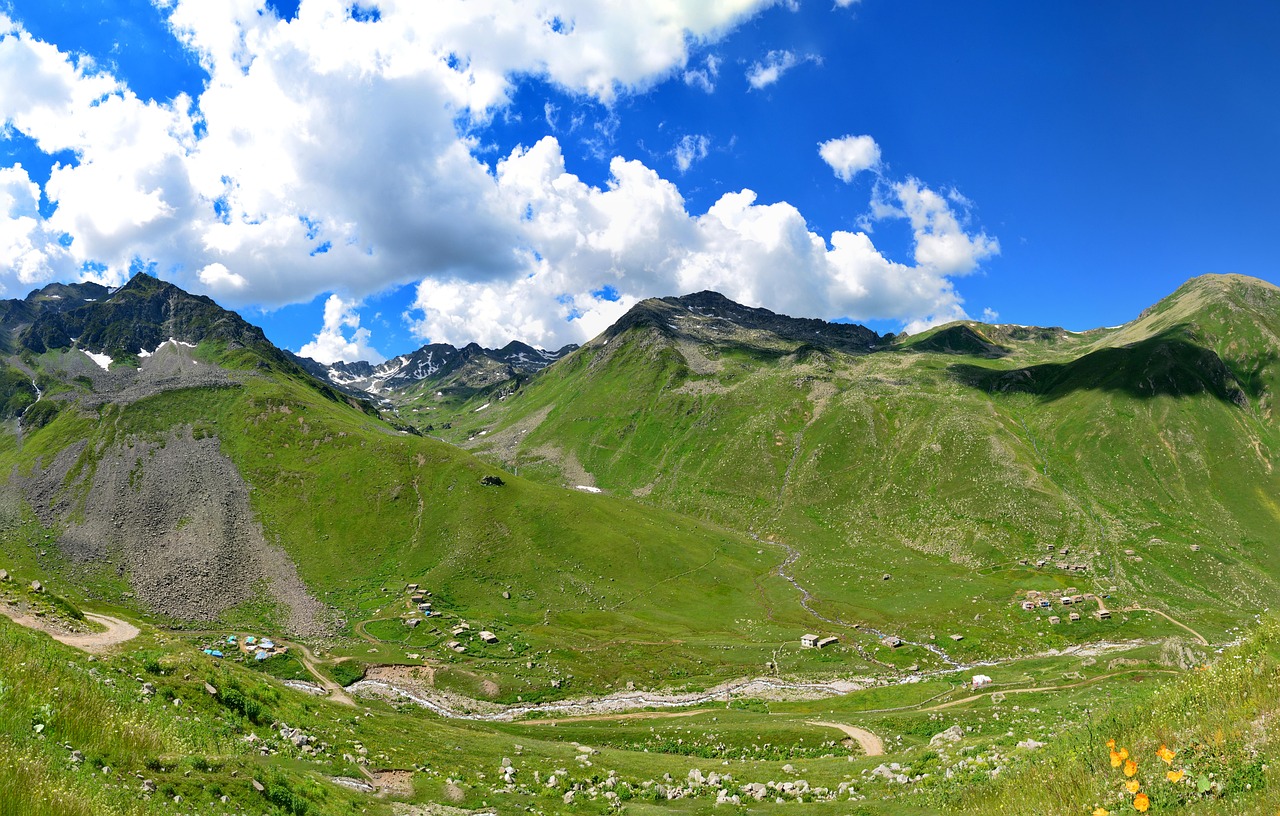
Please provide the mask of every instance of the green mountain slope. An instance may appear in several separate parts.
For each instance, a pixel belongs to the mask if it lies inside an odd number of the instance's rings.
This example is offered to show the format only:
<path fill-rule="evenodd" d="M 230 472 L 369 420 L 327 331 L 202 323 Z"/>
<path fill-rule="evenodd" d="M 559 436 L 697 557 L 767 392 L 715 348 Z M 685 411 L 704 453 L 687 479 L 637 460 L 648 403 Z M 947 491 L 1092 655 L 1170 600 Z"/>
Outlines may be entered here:
<path fill-rule="evenodd" d="M 802 553 L 795 566 L 828 614 L 921 641 L 964 632 L 954 654 L 1011 653 L 1116 632 L 1088 623 L 1053 628 L 1016 606 L 1019 591 L 1070 587 L 1115 596 L 1114 604 L 1155 607 L 1218 633 L 1274 598 L 1280 554 L 1276 435 L 1271 413 L 1280 307 L 1276 288 L 1255 280 L 1213 276 L 1192 281 L 1130 325 L 1084 333 L 962 323 L 860 352 L 725 329 L 718 340 L 665 330 L 641 312 L 541 374 L 526 388 L 485 413 L 459 415 L 456 432 L 482 453 L 551 482 L 592 479 L 600 488 L 787 543 Z"/>
<path fill-rule="evenodd" d="M 75 348 L 51 345 L 60 335 L 37 320 L 28 335 L 43 340 L 10 363 L 31 368 L 47 382 L 39 405 L 55 406 L 46 425 L 25 423 L 0 439 L 0 468 L 9 475 L 3 505 L 7 525 L 49 542 L 33 560 L 24 539 L 8 539 L 6 558 L 25 558 L 73 595 L 135 607 L 164 622 L 201 627 L 225 622 L 282 627 L 303 634 L 377 632 L 448 661 L 461 661 L 492 682 L 487 697 L 540 696 L 634 680 L 719 678 L 761 668 L 779 641 L 795 639 L 809 619 L 782 578 L 773 574 L 779 555 L 740 534 L 633 503 L 502 474 L 501 487 L 481 484 L 496 470 L 448 444 L 397 432 L 297 368 L 237 317 L 141 275 L 107 301 L 58 314 L 55 324 L 76 332 Z M 488 647 L 468 636 L 473 652 L 461 658 L 445 647 L 449 629 L 464 620 L 497 633 L 500 645 Z M 401 589 L 409 582 L 423 585 L 440 616 L 411 631 L 401 620 L 421 615 L 407 605 Z M 106 370 L 86 352 L 113 356 Z"/>

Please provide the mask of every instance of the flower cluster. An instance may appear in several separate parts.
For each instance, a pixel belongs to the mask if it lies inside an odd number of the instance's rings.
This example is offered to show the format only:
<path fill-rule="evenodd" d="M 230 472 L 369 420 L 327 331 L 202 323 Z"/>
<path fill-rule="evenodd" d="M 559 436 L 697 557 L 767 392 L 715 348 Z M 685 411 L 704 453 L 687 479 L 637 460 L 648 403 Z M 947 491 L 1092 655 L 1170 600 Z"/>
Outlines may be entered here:
<path fill-rule="evenodd" d="M 1131 756 L 1127 748 L 1117 746 L 1113 738 L 1107 741 L 1110 757 L 1111 767 L 1121 769 L 1124 778 L 1123 785 L 1128 795 L 1133 797 L 1129 802 L 1133 810 L 1143 814 L 1151 807 L 1151 797 L 1143 789 L 1138 758 Z M 1168 768 L 1163 777 L 1167 783 L 1177 784 L 1181 783 L 1194 784 L 1184 769 L 1172 767 L 1177 752 L 1162 744 L 1155 754 Z M 1110 811 L 1100 806 L 1093 811 L 1093 816 L 1109 816 Z"/>

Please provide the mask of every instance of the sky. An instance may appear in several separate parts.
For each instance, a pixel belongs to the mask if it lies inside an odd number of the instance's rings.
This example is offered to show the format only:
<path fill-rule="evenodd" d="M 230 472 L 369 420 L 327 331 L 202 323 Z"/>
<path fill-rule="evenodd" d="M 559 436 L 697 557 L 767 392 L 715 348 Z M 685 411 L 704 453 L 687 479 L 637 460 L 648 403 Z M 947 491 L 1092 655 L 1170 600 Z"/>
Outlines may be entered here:
<path fill-rule="evenodd" d="M 434 341 L 499 347 L 514 339 L 550 349 L 591 339 L 641 299 L 714 289 L 742 303 L 792 315 L 862 322 L 882 332 L 913 331 L 959 318 L 1084 329 L 1125 322 L 1196 274 L 1235 272 L 1280 283 L 1275 255 L 1280 177 L 1280 4 L 1265 0 L 1212 4 L 1184 2 L 960 3 L 947 0 L 217 0 L 0 0 L 0 297 L 19 297 L 51 281 L 95 280 L 114 286 L 143 270 L 237 310 L 279 345 L 322 360 L 381 360 Z"/>

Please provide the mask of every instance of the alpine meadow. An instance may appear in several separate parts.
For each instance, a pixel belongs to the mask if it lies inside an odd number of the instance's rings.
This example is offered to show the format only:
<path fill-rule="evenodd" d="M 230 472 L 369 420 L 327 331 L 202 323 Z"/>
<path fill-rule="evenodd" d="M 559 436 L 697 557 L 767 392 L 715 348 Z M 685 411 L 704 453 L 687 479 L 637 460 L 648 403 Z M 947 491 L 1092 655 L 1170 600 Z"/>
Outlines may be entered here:
<path fill-rule="evenodd" d="M 1197 813 L 1265 812 L 1275 802 L 1268 725 L 1280 697 L 1280 644 L 1268 605 L 1277 592 L 1275 422 L 1280 289 L 1238 275 L 1196 278 L 1125 326 L 1082 333 L 964 321 L 902 338 L 744 307 L 712 292 L 641 302 L 604 334 L 534 371 L 498 363 L 480 348 L 464 364 L 364 392 L 268 343 L 259 330 L 209 301 L 140 273 L 121 289 L 57 284 L 6 304 L 5 564 L 4 737 L 15 780 L 3 793 L 4 813 L 689 812 L 923 813 L 1018 809 L 1025 784 L 1044 790 L 1052 812 L 1082 812 L 1126 798 L 1120 773 L 1108 780 L 1106 739 L 1118 740 L 1154 775 L 1157 746 L 1168 745 L 1190 782 L 1150 781 L 1158 807 Z"/>
<path fill-rule="evenodd" d="M 1280 3 L 1047 3 L 917 0 L 0 0 L 0 816 L 1280 816 L 1280 268 L 1277 264 Z"/>

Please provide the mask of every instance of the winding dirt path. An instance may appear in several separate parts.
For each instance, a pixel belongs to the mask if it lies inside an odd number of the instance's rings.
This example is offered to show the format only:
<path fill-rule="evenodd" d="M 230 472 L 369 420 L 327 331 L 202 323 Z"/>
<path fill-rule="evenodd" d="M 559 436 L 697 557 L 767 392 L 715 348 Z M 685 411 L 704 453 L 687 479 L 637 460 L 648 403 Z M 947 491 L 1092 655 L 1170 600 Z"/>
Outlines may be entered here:
<path fill-rule="evenodd" d="M 1125 674 L 1168 674 L 1179 675 L 1184 672 L 1168 669 L 1134 669 L 1117 671 L 1068 684 L 1054 686 L 1028 687 L 1013 689 L 996 689 L 925 708 L 919 708 L 923 712 L 932 712 L 973 702 L 995 693 L 1012 694 L 1051 692 L 1073 689 Z"/>
<path fill-rule="evenodd" d="M 858 742 L 867 757 L 879 756 L 885 753 L 883 742 L 877 735 L 865 729 L 845 724 L 823 721 L 806 721 L 806 724 L 821 727 L 834 728 L 843 732 L 849 737 Z"/>
<path fill-rule="evenodd" d="M 73 633 L 61 631 L 53 626 L 47 621 L 21 613 L 7 605 L 0 608 L 0 612 L 19 625 L 48 634 L 57 641 L 89 653 L 101 653 L 138 636 L 141 632 L 137 627 L 123 620 L 109 616 L 86 612 L 84 618 L 105 628 L 103 632 Z"/>
<path fill-rule="evenodd" d="M 307 670 L 327 692 L 329 700 L 351 707 L 356 707 L 354 700 L 344 691 L 343 687 L 322 673 L 317 666 L 318 660 L 304 644 L 285 642 L 290 647 L 296 649 L 303 665 Z"/>
<path fill-rule="evenodd" d="M 1198 640 L 1201 645 L 1209 646 L 1209 641 L 1201 634 L 1187 625 L 1179 621 L 1162 611 L 1158 610 L 1134 605 L 1124 608 L 1123 612 L 1138 611 L 1143 611 L 1159 615 L 1175 625 L 1185 630 L 1194 636 Z"/>

